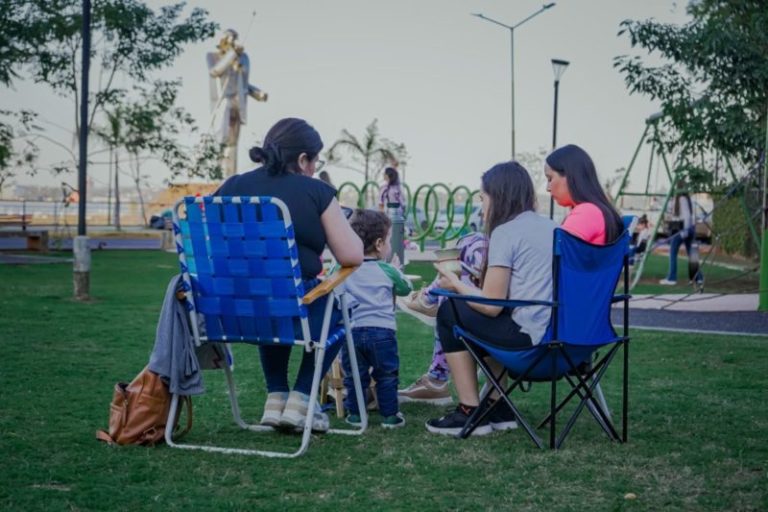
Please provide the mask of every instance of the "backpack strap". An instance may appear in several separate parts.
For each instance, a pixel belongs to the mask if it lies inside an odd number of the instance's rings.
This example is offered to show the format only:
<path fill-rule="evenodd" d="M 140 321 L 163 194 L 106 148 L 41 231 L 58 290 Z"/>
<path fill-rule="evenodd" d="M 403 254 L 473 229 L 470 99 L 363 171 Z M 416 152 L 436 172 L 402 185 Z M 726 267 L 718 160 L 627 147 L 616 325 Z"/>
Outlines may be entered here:
<path fill-rule="evenodd" d="M 110 445 L 115 445 L 115 441 L 114 440 L 106 431 L 102 430 L 97 430 L 95 435 L 97 440 L 105 442 Z"/>
<path fill-rule="evenodd" d="M 181 403 L 180 409 L 184 409 L 183 405 L 186 404 L 187 414 L 187 423 L 184 429 L 179 432 L 175 432 L 172 439 L 177 440 L 181 438 L 185 435 L 191 430 L 193 421 L 193 414 L 192 401 L 190 396 L 181 396 L 180 405 Z"/>

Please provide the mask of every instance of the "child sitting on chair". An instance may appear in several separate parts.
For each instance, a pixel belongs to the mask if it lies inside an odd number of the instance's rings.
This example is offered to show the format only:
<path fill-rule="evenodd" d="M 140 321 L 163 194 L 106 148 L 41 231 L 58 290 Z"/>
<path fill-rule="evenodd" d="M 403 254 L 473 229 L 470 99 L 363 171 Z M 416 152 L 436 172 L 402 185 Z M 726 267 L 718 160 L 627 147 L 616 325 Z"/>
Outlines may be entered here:
<path fill-rule="evenodd" d="M 398 384 L 399 362 L 396 335 L 394 295 L 405 296 L 413 290 L 411 284 L 396 267 L 385 262 L 391 251 L 391 222 L 385 214 L 377 211 L 357 209 L 350 219 L 351 226 L 363 242 L 365 258 L 363 264 L 345 281 L 345 288 L 355 299 L 358 304 L 352 313 L 354 327 L 352 332 L 363 390 L 368 388 L 371 376 L 376 382 L 376 395 L 382 420 L 381 427 L 396 428 L 405 426 L 404 416 L 399 411 L 397 391 Z M 361 423 L 359 407 L 354 391 L 350 360 L 346 345 L 343 346 L 342 363 L 345 375 L 344 384 L 347 391 L 345 407 L 348 412 L 346 421 L 351 424 Z"/>

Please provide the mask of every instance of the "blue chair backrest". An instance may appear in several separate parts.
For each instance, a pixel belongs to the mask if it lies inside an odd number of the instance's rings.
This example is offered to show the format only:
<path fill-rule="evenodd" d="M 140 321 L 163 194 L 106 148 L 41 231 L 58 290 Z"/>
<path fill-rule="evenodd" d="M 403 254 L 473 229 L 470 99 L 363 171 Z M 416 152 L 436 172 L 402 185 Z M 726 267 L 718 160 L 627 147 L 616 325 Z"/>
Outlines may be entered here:
<path fill-rule="evenodd" d="M 203 314 L 206 331 L 205 341 L 272 343 L 294 344 L 297 340 L 294 326 L 306 323 L 307 309 L 302 303 L 304 293 L 293 227 L 287 205 L 278 199 L 270 197 L 186 197 L 177 203 L 174 212 L 174 227 L 181 268 L 185 283 L 192 293 L 190 304 L 191 314 Z M 179 217 L 179 208 L 183 203 L 186 214 L 185 220 Z"/>
<path fill-rule="evenodd" d="M 575 366 L 589 361 L 595 349 L 616 340 L 617 335 L 611 323 L 610 313 L 611 303 L 628 249 L 629 236 L 626 231 L 612 244 L 603 246 L 593 245 L 557 227 L 554 232 L 553 295 L 557 307 L 542 341 L 534 348 L 511 351 L 487 344 L 482 345 L 491 356 L 504 364 L 514 376 L 527 372 L 528 378 L 532 380 L 547 379 L 560 377 L 571 369 L 570 365 L 557 350 L 543 355 L 552 341 L 564 342 L 565 349 Z M 553 362 L 555 367 L 553 376 Z"/>
<path fill-rule="evenodd" d="M 613 243 L 601 246 L 588 243 L 562 229 L 557 228 L 554 235 L 554 250 L 553 293 L 558 304 L 555 317 L 551 319 L 550 325 L 545 339 L 562 341 L 570 345 L 591 346 L 599 346 L 612 342 L 617 336 L 610 319 L 610 310 L 613 296 L 629 247 L 629 235 L 626 231 Z"/>

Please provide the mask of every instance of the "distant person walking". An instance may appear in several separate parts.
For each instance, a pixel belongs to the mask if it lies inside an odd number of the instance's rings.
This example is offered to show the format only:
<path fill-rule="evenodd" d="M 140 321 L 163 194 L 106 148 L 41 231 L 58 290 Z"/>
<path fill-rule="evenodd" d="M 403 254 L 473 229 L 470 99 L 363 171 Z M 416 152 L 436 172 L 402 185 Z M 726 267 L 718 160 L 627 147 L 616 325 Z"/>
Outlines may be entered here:
<path fill-rule="evenodd" d="M 698 263 L 698 250 L 693 244 L 695 237 L 694 204 L 688 192 L 678 192 L 673 199 L 671 211 L 668 207 L 667 218 L 667 229 L 670 247 L 669 254 L 669 268 L 667 277 L 658 282 L 662 285 L 673 286 L 677 284 L 677 264 L 679 248 L 683 244 L 690 262 Z M 700 270 L 696 269 L 695 274 L 692 278 L 698 284 L 703 283 L 703 275 Z M 685 183 L 678 183 L 676 188 L 679 190 L 685 187 Z"/>
<path fill-rule="evenodd" d="M 403 216 L 405 209 L 404 199 L 398 171 L 392 167 L 387 167 L 384 172 L 386 184 L 382 187 L 379 202 L 379 209 L 382 211 L 386 211 L 388 203 L 399 203 L 399 213 Z"/>

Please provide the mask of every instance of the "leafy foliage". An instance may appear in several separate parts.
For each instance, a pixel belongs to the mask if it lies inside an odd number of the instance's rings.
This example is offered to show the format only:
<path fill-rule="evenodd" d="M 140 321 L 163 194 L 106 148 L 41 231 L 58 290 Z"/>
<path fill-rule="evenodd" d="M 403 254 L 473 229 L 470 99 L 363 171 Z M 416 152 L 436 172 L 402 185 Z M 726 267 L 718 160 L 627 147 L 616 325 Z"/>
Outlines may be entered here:
<path fill-rule="evenodd" d="M 33 175 L 36 171 L 35 165 L 39 155 L 39 148 L 31 139 L 25 139 L 20 142 L 21 148 L 17 148 L 19 136 L 37 129 L 33 124 L 36 114 L 27 110 L 23 110 L 16 112 L 4 110 L 0 110 L 3 120 L 0 120 L 0 191 L 7 180 L 17 175 L 18 171 L 22 169 Z M 11 123 L 20 124 L 24 133 L 19 133 Z"/>
<path fill-rule="evenodd" d="M 689 2 L 687 9 L 693 20 L 681 26 L 669 25 L 652 20 L 623 22 L 619 34 L 628 36 L 633 47 L 639 47 L 662 59 L 661 65 L 646 64 L 640 56 L 618 56 L 614 64 L 624 75 L 629 90 L 661 101 L 663 113 L 661 139 L 667 150 L 677 150 L 684 154 L 703 153 L 710 151 L 737 158 L 746 165 L 758 162 L 765 140 L 766 115 L 768 111 L 768 12 L 764 0 L 700 0 Z M 687 161 L 691 168 L 698 165 Z"/>
<path fill-rule="evenodd" d="M 334 142 L 326 153 L 330 163 L 336 163 L 343 162 L 347 158 L 352 161 L 354 169 L 358 170 L 361 165 L 366 182 L 372 179 L 377 179 L 382 170 L 388 166 L 398 167 L 406 164 L 408 157 L 407 149 L 403 143 L 396 143 L 386 138 L 380 136 L 377 119 L 375 119 L 366 127 L 364 136 L 360 139 L 347 130 L 342 130 L 341 137 Z"/>
<path fill-rule="evenodd" d="M 180 125 L 192 129 L 191 117 L 175 105 L 176 92 L 181 85 L 178 81 L 153 82 L 152 74 L 169 66 L 187 45 L 211 37 L 218 25 L 207 19 L 207 11 L 196 7 L 183 17 L 184 1 L 153 10 L 140 0 L 92 0 L 92 73 L 98 73 L 99 88 L 92 93 L 89 103 L 89 128 L 104 114 L 102 123 L 106 128 L 118 120 L 124 125 L 119 137 L 122 142 L 110 141 L 103 135 L 111 129 L 101 129 L 100 137 L 113 147 L 122 145 L 130 153 L 148 152 L 159 156 L 176 174 L 189 157 L 172 138 L 180 134 Z M 72 98 L 77 112 L 79 99 L 82 12 L 80 0 L 0 0 L 4 15 L 0 22 L 0 82 L 6 85 L 21 77 L 49 85 L 57 94 Z M 144 105 L 136 101 L 130 109 L 125 104 L 133 91 L 119 84 L 136 82 L 138 94 L 144 96 Z M 160 123 L 173 119 L 170 128 L 165 126 L 160 130 Z M 10 151 L 4 140 L 0 140 L 0 150 Z"/>

